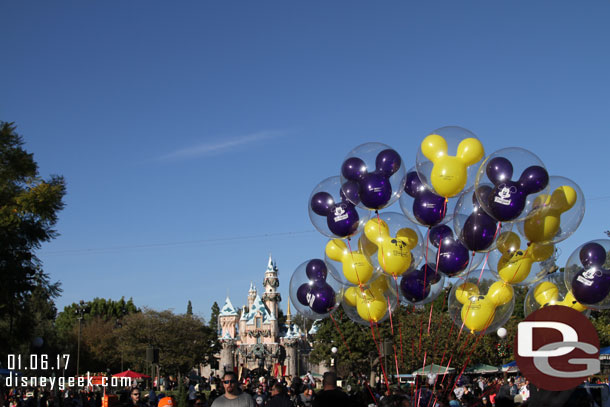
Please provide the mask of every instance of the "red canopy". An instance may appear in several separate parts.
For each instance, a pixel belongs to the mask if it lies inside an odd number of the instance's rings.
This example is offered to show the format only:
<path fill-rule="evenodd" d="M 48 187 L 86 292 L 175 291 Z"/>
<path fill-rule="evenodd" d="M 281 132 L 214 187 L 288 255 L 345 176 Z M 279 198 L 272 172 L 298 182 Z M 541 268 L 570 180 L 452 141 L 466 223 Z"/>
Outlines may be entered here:
<path fill-rule="evenodd" d="M 150 376 L 140 373 L 134 372 L 130 370 L 126 370 L 126 371 L 112 375 L 115 377 L 126 377 L 138 379 L 139 378 L 150 378 Z"/>

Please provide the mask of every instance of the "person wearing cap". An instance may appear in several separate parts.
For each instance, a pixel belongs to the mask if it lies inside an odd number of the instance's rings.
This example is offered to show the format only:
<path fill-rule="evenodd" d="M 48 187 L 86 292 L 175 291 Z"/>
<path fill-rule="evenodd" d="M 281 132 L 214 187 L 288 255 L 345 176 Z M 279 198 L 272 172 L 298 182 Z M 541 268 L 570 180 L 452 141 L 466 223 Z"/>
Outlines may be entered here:
<path fill-rule="evenodd" d="M 176 404 L 173 398 L 174 397 L 164 397 L 159 400 L 158 405 L 157 407 L 172 407 L 176 406 Z"/>
<path fill-rule="evenodd" d="M 222 383 L 225 391 L 225 393 L 214 400 L 212 407 L 255 407 L 254 401 L 248 393 L 242 392 L 237 379 L 237 375 L 233 372 L 229 371 L 224 374 Z"/>

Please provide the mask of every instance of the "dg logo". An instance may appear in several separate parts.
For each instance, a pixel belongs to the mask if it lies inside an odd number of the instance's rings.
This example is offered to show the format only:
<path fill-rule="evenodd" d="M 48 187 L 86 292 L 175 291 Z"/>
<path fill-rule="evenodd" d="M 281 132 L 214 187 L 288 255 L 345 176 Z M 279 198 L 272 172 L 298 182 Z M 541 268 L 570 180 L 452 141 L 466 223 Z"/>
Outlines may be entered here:
<path fill-rule="evenodd" d="M 540 309 L 529 315 L 523 322 L 519 323 L 514 345 L 516 362 L 521 372 L 528 380 L 539 388 L 554 391 L 560 391 L 574 388 L 583 382 L 587 377 L 600 372 L 599 349 L 599 339 L 595 327 L 584 315 L 573 309 L 562 306 L 549 306 Z"/>

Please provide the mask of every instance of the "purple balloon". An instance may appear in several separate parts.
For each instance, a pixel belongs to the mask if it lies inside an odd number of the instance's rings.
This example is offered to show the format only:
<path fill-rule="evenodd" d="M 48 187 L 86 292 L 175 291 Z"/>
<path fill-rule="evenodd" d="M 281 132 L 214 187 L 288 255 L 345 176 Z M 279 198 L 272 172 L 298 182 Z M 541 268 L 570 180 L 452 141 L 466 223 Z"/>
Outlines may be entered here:
<path fill-rule="evenodd" d="M 499 221 L 509 221 L 518 218 L 524 209 L 528 195 L 542 191 L 548 185 L 549 177 L 547 171 L 543 168 L 539 166 L 531 166 L 525 169 L 518 181 L 512 181 L 513 167 L 509 160 L 503 157 L 496 157 L 487 163 L 486 172 L 488 177 L 494 184 L 494 188 L 486 202 L 492 216 Z"/>
<path fill-rule="evenodd" d="M 317 314 L 325 314 L 332 310 L 335 304 L 335 291 L 330 285 L 322 281 L 314 283 L 309 292 L 307 298 L 309 307 Z"/>
<path fill-rule="evenodd" d="M 423 185 L 416 172 L 407 173 L 407 179 L 404 191 L 410 196 L 414 198 L 413 205 L 413 213 L 418 222 L 426 226 L 434 226 L 444 219 L 446 212 L 446 203 L 445 198 L 435 194 Z"/>
<path fill-rule="evenodd" d="M 307 283 L 303 283 L 305 284 L 301 284 L 297 290 L 296 295 L 297 299 L 299 303 L 305 306 L 308 306 L 307 298 L 307 294 L 309 293 L 311 285 Z"/>
<path fill-rule="evenodd" d="M 360 203 L 359 192 L 359 186 L 357 182 L 353 181 L 346 181 L 342 186 L 340 191 L 340 195 L 343 200 L 347 200 L 356 205 Z"/>
<path fill-rule="evenodd" d="M 357 157 L 350 157 L 344 161 L 342 165 L 341 170 L 343 177 L 349 180 L 353 181 L 357 181 L 361 180 L 363 176 L 367 173 L 366 165 L 364 161 Z"/>
<path fill-rule="evenodd" d="M 379 172 L 387 177 L 389 177 L 395 173 L 399 170 L 402 162 L 400 155 L 393 149 L 386 149 L 377 154 L 376 160 L 376 171 Z"/>
<path fill-rule="evenodd" d="M 317 192 L 311 199 L 310 205 L 313 211 L 318 215 L 323 216 L 327 216 L 330 211 L 331 206 L 335 204 L 333 197 L 329 193 L 325 192 Z"/>
<path fill-rule="evenodd" d="M 326 265 L 323 260 L 317 259 L 313 259 L 308 262 L 306 269 L 306 274 L 310 281 L 317 282 L 325 282 L 327 275 L 327 269 Z"/>
<path fill-rule="evenodd" d="M 606 260 L 606 252 L 603 246 L 595 242 L 591 242 L 584 245 L 581 249 L 579 253 L 580 260 L 582 264 L 585 268 L 598 267 L 602 267 Z"/>
<path fill-rule="evenodd" d="M 572 293 L 577 301 L 584 304 L 596 304 L 605 300 L 610 293 L 610 270 L 595 267 L 587 269 L 581 269 L 578 273 L 574 275 L 572 282 Z"/>
<path fill-rule="evenodd" d="M 403 276 L 400 283 L 400 288 L 404 298 L 413 303 L 422 301 L 430 295 L 431 286 L 440 280 L 440 276 L 436 273 L 433 265 L 429 264 L 423 266 L 423 267 Z"/>
<path fill-rule="evenodd" d="M 483 251 L 488 249 L 493 243 L 495 239 L 497 231 L 497 223 L 495 219 L 490 216 L 484 211 L 476 200 L 475 194 L 473 194 L 473 213 L 469 215 L 460 234 L 459 239 L 469 251 Z M 481 196 L 486 196 L 491 189 L 486 186 L 479 187 Z"/>
<path fill-rule="evenodd" d="M 388 203 L 392 195 L 392 189 L 390 183 L 389 178 L 377 172 L 373 172 L 364 176 L 361 182 L 359 191 L 360 199 L 363 205 L 370 209 L 381 209 Z"/>
<path fill-rule="evenodd" d="M 340 237 L 347 237 L 356 233 L 359 225 L 359 216 L 355 206 L 349 202 L 346 203 L 342 202 L 332 206 L 327 217 L 327 225 L 332 233 Z"/>
<path fill-rule="evenodd" d="M 438 270 L 444 274 L 451 277 L 460 273 L 466 269 L 470 261 L 470 252 L 459 240 L 455 239 L 451 228 L 445 225 L 440 225 L 431 229 L 429 238 L 435 247 L 439 248 L 438 255 Z"/>

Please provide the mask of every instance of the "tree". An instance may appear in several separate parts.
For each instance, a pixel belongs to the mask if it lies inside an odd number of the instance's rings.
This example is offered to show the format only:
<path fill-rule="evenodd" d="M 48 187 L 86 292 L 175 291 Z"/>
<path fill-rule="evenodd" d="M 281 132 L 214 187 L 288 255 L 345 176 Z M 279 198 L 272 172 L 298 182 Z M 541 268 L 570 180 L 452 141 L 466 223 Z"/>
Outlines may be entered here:
<path fill-rule="evenodd" d="M 190 300 L 189 299 L 187 306 L 187 310 L 186 315 L 192 316 L 193 314 L 192 304 Z"/>
<path fill-rule="evenodd" d="M 0 274 L 2 278 L 0 290 L 0 356 L 4 361 L 6 353 L 13 353 L 19 344 L 31 341 L 33 332 L 29 330 L 22 331 L 15 329 L 19 325 L 23 325 L 24 319 L 29 317 L 25 310 L 28 302 L 35 290 L 39 290 L 37 295 L 43 294 L 50 300 L 58 295 L 61 291 L 58 283 L 51 283 L 49 277 L 42 269 L 42 263 L 34 253 L 43 243 L 51 240 L 59 234 L 53 229 L 58 219 L 58 213 L 64 206 L 63 200 L 66 190 L 64 177 L 54 175 L 45 180 L 39 176 L 38 167 L 32 155 L 23 148 L 24 142 L 17 132 L 14 123 L 0 122 Z M 32 311 L 32 304 L 28 309 Z"/>
<path fill-rule="evenodd" d="M 211 314 L 209 322 L 209 327 L 213 329 L 216 333 L 218 330 L 218 317 L 220 312 L 220 308 L 216 301 L 214 302 L 211 308 Z"/>

